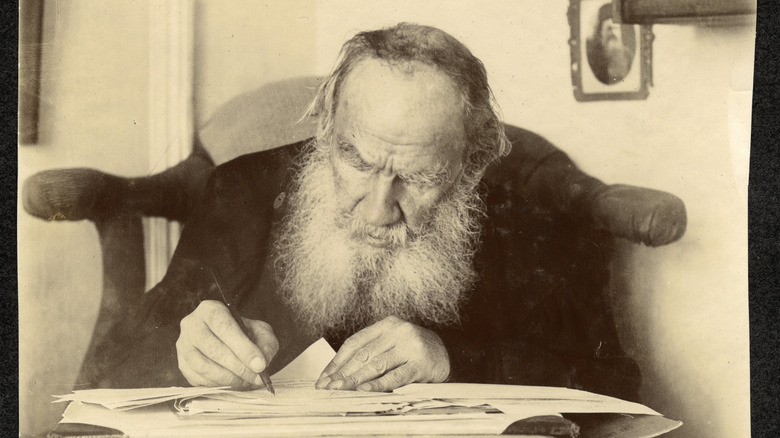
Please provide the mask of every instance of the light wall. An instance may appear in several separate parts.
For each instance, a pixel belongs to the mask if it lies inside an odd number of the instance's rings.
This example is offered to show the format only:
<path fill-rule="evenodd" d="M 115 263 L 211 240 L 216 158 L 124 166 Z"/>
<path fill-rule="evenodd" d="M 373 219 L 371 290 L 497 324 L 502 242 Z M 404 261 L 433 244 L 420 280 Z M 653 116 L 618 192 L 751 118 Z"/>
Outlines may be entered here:
<path fill-rule="evenodd" d="M 123 175 L 141 175 L 147 173 L 148 115 L 148 12 L 144 2 L 129 0 L 46 0 L 44 7 L 39 132 L 39 143 L 32 145 L 19 145 L 18 150 L 20 183 L 34 172 L 55 167 L 91 167 Z M 95 227 L 88 221 L 50 223 L 25 214 L 19 204 L 17 233 L 18 245 L 20 379 L 19 384 L 20 431 L 23 436 L 46 433 L 57 423 L 65 404 L 52 404 L 51 395 L 70 392 L 88 344 L 97 313 L 102 287 L 100 248 Z"/>
<path fill-rule="evenodd" d="M 231 1 L 229 7 L 218 1 L 198 0 L 195 4 L 195 110 L 196 124 L 201 127 L 217 107 L 231 98 L 267 83 L 294 76 L 313 75 L 315 70 L 315 63 L 312 55 L 315 49 L 315 34 L 317 17 L 315 0 L 275 1 L 245 0 Z"/>
<path fill-rule="evenodd" d="M 325 74 L 333 64 L 339 45 L 356 31 L 406 20 L 438 26 L 462 40 L 485 64 L 506 120 L 541 134 L 566 151 L 586 171 L 608 183 L 625 183 L 669 191 L 684 199 L 688 212 L 688 231 L 680 242 L 656 250 L 628 244 L 620 265 L 629 275 L 616 280 L 630 286 L 627 295 L 614 297 L 626 347 L 638 360 L 644 376 L 644 402 L 670 417 L 682 419 L 686 426 L 669 436 L 747 437 L 749 428 L 746 221 L 747 150 L 754 28 L 742 27 L 653 26 L 654 84 L 646 101 L 577 103 L 570 85 L 567 11 L 568 1 L 402 1 L 386 2 L 301 0 L 285 2 L 233 0 L 227 8 L 217 1 L 195 0 L 195 121 L 199 126 L 227 99 L 271 81 L 297 75 Z M 144 173 L 147 165 L 146 41 L 148 14 L 142 2 L 48 1 L 58 13 L 46 15 L 46 30 L 54 26 L 57 38 L 44 61 L 43 145 L 20 147 L 20 181 L 32 171 L 46 168 L 87 165 L 126 175 Z M 90 332 L 100 288 L 100 260 L 96 233 L 89 223 L 46 223 L 22 214 L 19 220 L 21 397 L 22 423 L 29 430 L 44 431 L 56 420 L 60 407 L 40 398 L 70 385 L 88 340 L 74 334 Z"/>

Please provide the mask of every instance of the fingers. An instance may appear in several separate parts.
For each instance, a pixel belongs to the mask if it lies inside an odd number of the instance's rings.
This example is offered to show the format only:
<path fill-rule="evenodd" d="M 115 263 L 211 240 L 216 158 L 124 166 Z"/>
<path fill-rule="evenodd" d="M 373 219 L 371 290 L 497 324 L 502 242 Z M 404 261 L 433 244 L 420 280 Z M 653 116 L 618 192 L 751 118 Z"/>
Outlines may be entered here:
<path fill-rule="evenodd" d="M 390 317 L 359 332 L 348 339 L 331 362 L 325 369 L 314 386 L 319 389 L 354 389 L 376 391 L 388 391 L 410 383 L 419 382 L 440 382 L 445 380 L 449 374 L 449 359 L 441 339 L 431 331 L 394 317 Z"/>
<path fill-rule="evenodd" d="M 258 346 L 254 344 L 244 332 L 232 316 L 227 308 L 221 303 L 215 301 L 208 305 L 208 310 L 204 312 L 203 320 L 210 331 L 237 357 L 240 362 L 256 373 L 262 371 L 267 365 L 267 359 Z M 220 356 L 210 355 L 211 350 L 203 353 L 220 363 L 222 363 L 219 359 L 225 352 L 224 348 L 214 352 Z M 201 326 L 197 326 L 200 335 L 207 336 Z M 269 325 L 262 323 L 266 325 L 268 330 L 271 330 Z"/>
<path fill-rule="evenodd" d="M 363 383 L 371 380 L 383 375 L 387 372 L 393 370 L 402 365 L 405 358 L 400 354 L 398 349 L 391 349 L 390 351 L 374 356 L 369 356 L 369 359 L 364 361 L 351 361 L 340 370 L 334 373 L 329 376 L 330 382 L 325 386 L 328 389 L 353 390 Z"/>
<path fill-rule="evenodd" d="M 394 316 L 385 319 L 366 328 L 353 335 L 345 341 L 334 358 L 324 369 L 314 387 L 320 389 L 339 389 L 330 384 L 347 377 L 353 372 L 367 364 L 373 357 L 390 349 L 395 341 L 386 335 L 394 325 L 402 321 Z"/>
<path fill-rule="evenodd" d="M 345 341 L 332 361 L 326 367 L 321 374 L 318 383 L 325 377 L 330 375 L 339 370 L 349 361 L 352 359 L 356 352 L 368 344 L 381 336 L 386 330 L 397 322 L 401 322 L 399 318 L 391 317 L 385 319 L 366 328 L 353 335 Z M 361 360 L 366 357 L 364 353 L 370 354 L 373 352 L 379 353 L 386 351 L 378 347 L 372 347 L 371 351 L 363 350 L 356 360 Z"/>
<path fill-rule="evenodd" d="M 187 353 L 179 356 L 179 368 L 183 375 L 189 383 L 195 386 L 230 386 L 234 388 L 247 389 L 253 386 L 260 386 L 251 383 L 244 378 L 240 377 L 207 357 L 195 348 Z"/>
<path fill-rule="evenodd" d="M 245 334 L 224 304 L 214 301 L 203 301 L 197 309 L 181 321 L 181 332 L 176 344 L 177 353 L 180 371 L 190 384 L 200 386 L 229 386 L 237 388 L 260 387 L 262 382 L 257 373 L 263 370 L 278 350 L 278 343 L 270 326 L 262 321 L 245 320 L 250 338 Z"/>
<path fill-rule="evenodd" d="M 381 392 L 390 391 L 410 383 L 417 381 L 417 377 L 422 367 L 417 364 L 406 364 L 391 371 L 377 379 L 358 385 L 356 389 L 360 391 L 368 391 Z"/>
<path fill-rule="evenodd" d="M 205 378 L 218 382 L 222 385 L 237 385 L 236 379 L 252 384 L 257 374 L 240 360 L 224 338 L 225 334 L 219 335 L 213 332 L 205 321 L 193 320 L 188 321 L 182 320 L 182 333 L 177 344 L 180 362 L 184 361 L 190 370 L 201 375 Z"/>
<path fill-rule="evenodd" d="M 261 367 L 252 367 L 253 370 L 257 372 L 264 370 L 277 353 L 279 349 L 279 344 L 271 326 L 263 321 L 242 318 L 249 331 L 249 335 L 255 346 L 259 347 L 262 352 L 262 357 L 267 363 Z"/>

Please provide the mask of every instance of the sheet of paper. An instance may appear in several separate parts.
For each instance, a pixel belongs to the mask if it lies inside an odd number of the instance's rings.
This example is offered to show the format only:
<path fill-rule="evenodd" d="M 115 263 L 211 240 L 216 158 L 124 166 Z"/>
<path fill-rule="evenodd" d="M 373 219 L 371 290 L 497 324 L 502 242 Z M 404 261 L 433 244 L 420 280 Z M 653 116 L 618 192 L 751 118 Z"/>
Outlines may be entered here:
<path fill-rule="evenodd" d="M 512 385 L 498 385 L 446 383 L 444 384 L 412 384 L 395 390 L 394 393 L 425 398 L 451 400 L 468 400 L 472 403 L 486 403 L 506 411 L 522 411 L 527 408 L 532 408 L 553 413 L 618 413 L 656 415 L 661 414 L 643 405 L 593 393 L 565 388 Z"/>
<path fill-rule="evenodd" d="M 402 400 L 413 400 L 417 398 L 399 394 L 333 390 L 319 390 L 314 388 L 314 381 L 306 381 L 305 386 L 297 387 L 291 387 L 287 385 L 280 385 L 275 396 L 265 390 L 243 391 L 232 391 L 228 390 L 206 395 L 204 398 L 215 400 L 262 405 L 307 405 L 325 402 L 332 404 L 350 405 L 360 403 L 368 403 L 391 402 Z"/>
<path fill-rule="evenodd" d="M 294 381 L 317 380 L 323 370 L 331 360 L 335 357 L 336 353 L 324 338 L 320 338 L 310 346 L 295 359 L 282 369 L 271 377 L 275 387 L 277 381 Z"/>
<path fill-rule="evenodd" d="M 526 399 L 555 399 L 578 400 L 591 400 L 600 396 L 589 392 L 560 387 L 509 385 L 462 383 L 444 383 L 442 384 L 412 384 L 396 389 L 395 393 L 410 395 L 423 395 L 428 397 L 443 398 L 500 399 L 504 398 L 511 399 L 521 398 Z"/>
<path fill-rule="evenodd" d="M 652 438 L 664 434 L 680 427 L 683 423 L 680 421 L 668 419 L 661 416 L 654 416 L 639 415 L 635 416 L 621 416 L 590 429 L 588 435 L 590 438 L 611 438 L 615 437 L 626 438 Z"/>
<path fill-rule="evenodd" d="M 243 392 L 235 391 L 227 391 L 197 398 L 177 400 L 175 407 L 181 415 L 189 416 L 262 417 L 300 415 L 304 416 L 321 415 L 345 415 L 349 413 L 386 413 L 397 412 L 410 405 L 409 397 L 396 394 L 330 390 L 318 390 L 313 387 L 314 381 L 308 381 L 308 387 L 292 387 L 280 386 L 275 397 L 264 390 Z"/>
<path fill-rule="evenodd" d="M 96 389 L 75 391 L 70 394 L 53 396 L 57 398 L 54 402 L 77 401 L 101 405 L 110 409 L 124 410 L 137 408 L 179 399 L 190 399 L 201 396 L 216 394 L 225 391 L 229 387 L 170 387 L 168 388 L 108 389 Z M 305 387 L 313 389 L 314 382 L 336 353 L 324 339 L 320 338 L 283 369 L 276 373 L 272 378 L 276 390 L 285 394 L 293 387 Z M 271 396 L 264 388 L 263 390 L 244 392 L 246 397 L 253 398 Z M 310 394 L 298 393 L 301 398 Z M 227 391 L 235 394 L 239 391 Z"/>
<path fill-rule="evenodd" d="M 224 390 L 229 387 L 171 387 L 167 388 L 146 388 L 124 389 L 111 389 L 105 388 L 75 391 L 70 394 L 54 396 L 58 399 L 52 402 L 76 401 L 100 405 L 110 409 L 125 410 L 164 402 L 184 397 L 191 398 L 216 393 Z"/>

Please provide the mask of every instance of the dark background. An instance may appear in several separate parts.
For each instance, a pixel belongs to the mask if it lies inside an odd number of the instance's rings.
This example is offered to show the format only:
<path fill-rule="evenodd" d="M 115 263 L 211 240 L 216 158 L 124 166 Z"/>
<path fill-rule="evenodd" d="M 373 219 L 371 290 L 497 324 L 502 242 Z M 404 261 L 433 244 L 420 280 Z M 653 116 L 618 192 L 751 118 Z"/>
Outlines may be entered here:
<path fill-rule="evenodd" d="M 749 280 L 751 375 L 751 411 L 753 436 L 776 436 L 780 429 L 780 387 L 778 383 L 778 365 L 777 358 L 780 354 L 780 311 L 778 267 L 780 267 L 780 242 L 778 238 L 780 189 L 780 89 L 780 37 L 778 33 L 780 8 L 775 1 L 763 0 L 758 2 L 756 39 L 749 193 L 749 228 L 748 232 Z"/>

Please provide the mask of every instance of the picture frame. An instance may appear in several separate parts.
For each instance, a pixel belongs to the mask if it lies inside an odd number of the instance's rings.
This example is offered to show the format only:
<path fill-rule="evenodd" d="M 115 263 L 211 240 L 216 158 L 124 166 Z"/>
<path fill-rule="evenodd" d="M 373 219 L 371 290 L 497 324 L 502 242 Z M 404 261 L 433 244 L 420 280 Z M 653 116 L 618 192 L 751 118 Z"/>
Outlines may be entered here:
<path fill-rule="evenodd" d="M 18 125 L 18 144 L 23 145 L 32 145 L 38 143 L 38 129 L 40 105 L 39 94 L 40 96 L 42 41 L 43 0 L 27 0 L 19 3 L 19 44 Z"/>
<path fill-rule="evenodd" d="M 570 30 L 571 71 L 574 96 L 580 102 L 611 100 L 642 100 L 647 98 L 652 81 L 652 42 L 654 37 L 650 25 L 620 24 L 620 15 L 614 6 L 612 0 L 570 0 L 568 15 Z"/>

